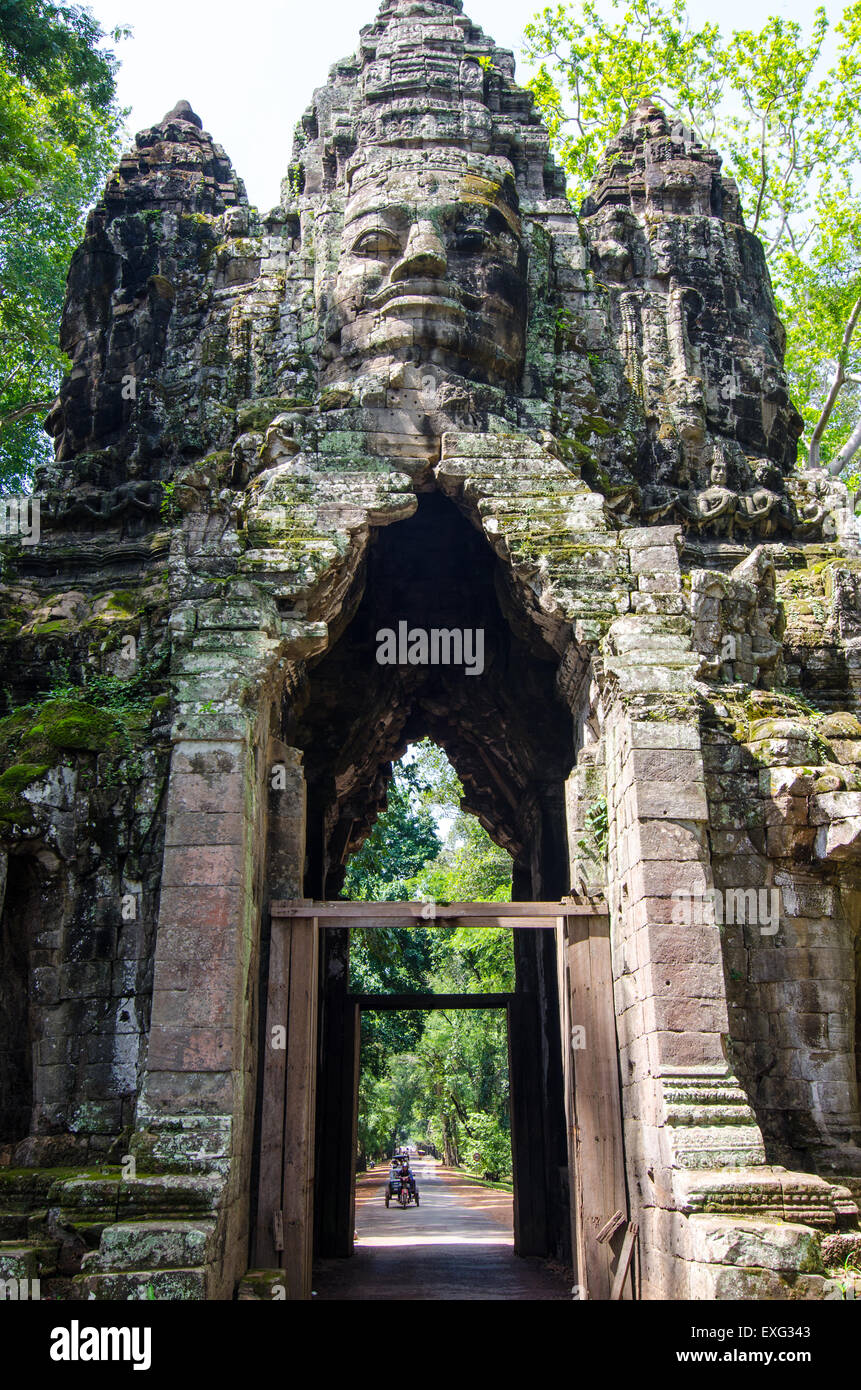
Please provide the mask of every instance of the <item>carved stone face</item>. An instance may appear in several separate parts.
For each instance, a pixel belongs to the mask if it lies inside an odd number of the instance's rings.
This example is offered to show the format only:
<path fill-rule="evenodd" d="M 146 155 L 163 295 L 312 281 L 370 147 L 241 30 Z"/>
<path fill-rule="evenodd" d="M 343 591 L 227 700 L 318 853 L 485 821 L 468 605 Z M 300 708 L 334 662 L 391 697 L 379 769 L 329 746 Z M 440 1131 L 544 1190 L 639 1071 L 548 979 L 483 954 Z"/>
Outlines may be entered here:
<path fill-rule="evenodd" d="M 333 350 L 353 366 L 387 359 L 432 362 L 477 380 L 509 382 L 519 377 L 523 366 L 527 306 L 526 263 L 513 179 L 468 169 L 465 157 L 461 165 L 381 170 L 355 181 L 345 212 L 342 246 L 335 282 L 324 305 L 326 336 Z"/>

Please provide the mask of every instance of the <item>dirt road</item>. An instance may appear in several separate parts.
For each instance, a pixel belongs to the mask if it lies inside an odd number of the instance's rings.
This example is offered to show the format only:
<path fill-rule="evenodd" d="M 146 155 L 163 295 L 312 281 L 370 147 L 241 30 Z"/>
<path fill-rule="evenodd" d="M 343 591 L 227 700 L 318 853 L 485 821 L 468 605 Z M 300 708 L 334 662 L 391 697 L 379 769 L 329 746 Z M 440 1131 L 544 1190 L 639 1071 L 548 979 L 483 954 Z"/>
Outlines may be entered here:
<path fill-rule="evenodd" d="M 513 1252 L 512 1195 L 485 1187 L 428 1159 L 414 1164 L 421 1206 L 402 1209 L 393 1203 L 387 1210 L 383 1197 L 387 1168 L 358 1177 L 356 1208 L 357 1245 L 352 1259 L 320 1261 L 315 1270 L 315 1297 L 325 1300 L 370 1300 L 411 1299 L 438 1300 L 571 1300 L 570 1283 L 540 1260 L 517 1258 Z"/>

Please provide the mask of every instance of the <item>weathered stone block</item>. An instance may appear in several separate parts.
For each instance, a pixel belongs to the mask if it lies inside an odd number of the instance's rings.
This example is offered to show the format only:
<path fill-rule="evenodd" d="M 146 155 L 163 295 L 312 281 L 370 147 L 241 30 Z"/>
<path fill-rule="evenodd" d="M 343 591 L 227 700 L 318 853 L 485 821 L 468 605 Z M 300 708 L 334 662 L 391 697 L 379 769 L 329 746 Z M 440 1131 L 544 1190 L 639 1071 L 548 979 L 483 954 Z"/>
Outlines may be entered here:
<path fill-rule="evenodd" d="M 754 1220 L 732 1217 L 692 1216 L 688 1224 L 690 1259 L 698 1263 L 759 1267 L 779 1272 L 823 1274 L 821 1237 L 818 1231 L 802 1225 Z"/>
<path fill-rule="evenodd" d="M 84 1272 L 94 1273 L 99 1270 L 117 1273 L 124 1271 L 179 1270 L 204 1265 L 211 1254 L 215 1225 L 213 1221 L 196 1221 L 171 1220 L 117 1223 L 106 1228 L 102 1234 L 98 1253 L 85 1258 Z"/>
<path fill-rule="evenodd" d="M 100 1301 L 199 1301 L 207 1298 L 207 1274 L 203 1269 L 165 1271 L 157 1269 L 145 1272 L 107 1273 L 81 1276 L 78 1281 L 82 1298 Z"/>
<path fill-rule="evenodd" d="M 708 821 L 708 806 L 704 784 L 700 782 L 685 784 L 684 782 L 656 781 L 635 784 L 633 791 L 636 816 L 642 819 Z"/>

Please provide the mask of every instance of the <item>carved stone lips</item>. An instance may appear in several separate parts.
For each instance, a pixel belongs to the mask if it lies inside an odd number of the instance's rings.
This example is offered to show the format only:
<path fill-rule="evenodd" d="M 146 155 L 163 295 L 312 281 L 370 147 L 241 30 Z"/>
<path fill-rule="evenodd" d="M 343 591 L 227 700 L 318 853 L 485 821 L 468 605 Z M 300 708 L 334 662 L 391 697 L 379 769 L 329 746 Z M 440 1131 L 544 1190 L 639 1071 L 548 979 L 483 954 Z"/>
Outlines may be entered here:
<path fill-rule="evenodd" d="M 385 287 L 366 302 L 366 309 L 386 314 L 407 313 L 412 316 L 425 312 L 434 318 L 443 314 L 462 317 L 469 313 L 475 313 L 489 306 L 496 312 L 513 316 L 513 309 L 497 296 L 485 297 L 471 292 L 453 283 L 434 280 L 411 279 L 394 283 Z"/>
<path fill-rule="evenodd" d="M 434 280 L 413 279 L 390 284 L 367 301 L 367 308 L 379 312 L 409 312 L 413 315 L 424 311 L 436 317 L 442 312 L 459 316 L 464 315 L 467 307 L 464 294 L 456 285 Z"/>

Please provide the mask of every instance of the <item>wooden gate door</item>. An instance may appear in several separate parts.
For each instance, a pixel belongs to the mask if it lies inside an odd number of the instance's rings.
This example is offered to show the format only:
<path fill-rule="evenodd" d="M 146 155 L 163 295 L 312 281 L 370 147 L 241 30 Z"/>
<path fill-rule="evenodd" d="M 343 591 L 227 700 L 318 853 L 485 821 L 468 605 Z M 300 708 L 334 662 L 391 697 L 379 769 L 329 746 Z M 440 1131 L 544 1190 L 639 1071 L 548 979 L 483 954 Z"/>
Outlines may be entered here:
<path fill-rule="evenodd" d="M 636 1229 L 630 1226 L 625 1173 L 617 1036 L 614 1001 L 609 916 L 593 909 L 592 913 L 566 911 L 559 937 L 567 1098 L 572 1217 L 572 1235 L 580 1297 L 595 1300 L 632 1297 L 632 1280 L 626 1280 Z"/>
<path fill-rule="evenodd" d="M 586 901 L 559 903 L 418 904 L 414 903 L 274 902 L 264 1063 L 255 1259 L 257 1268 L 284 1268 L 288 1300 L 309 1299 L 313 1256 L 315 1147 L 320 1146 L 317 1180 L 323 1184 L 318 1254 L 344 1256 L 352 1254 L 360 1009 L 365 1008 L 504 1007 L 508 1010 L 515 1197 L 515 1231 L 518 1254 L 537 1253 L 545 1223 L 541 1195 L 544 1175 L 531 1160 L 530 1107 L 541 1091 L 529 1069 L 541 1064 L 532 1001 L 518 994 L 454 996 L 351 996 L 345 970 L 326 972 L 320 989 L 320 930 L 424 927 L 435 924 L 546 930 L 555 926 L 558 940 L 568 1121 L 573 1241 L 584 1298 L 618 1298 L 631 1249 L 627 1215 L 609 933 L 606 909 Z M 323 1007 L 318 1048 L 318 1001 Z"/>
<path fill-rule="evenodd" d="M 287 1300 L 310 1299 L 313 1248 L 313 1177 L 316 1086 L 319 932 L 314 916 L 284 918 L 273 912 L 264 1053 L 259 1172 L 254 1262 L 257 1268 L 284 1269 Z"/>

